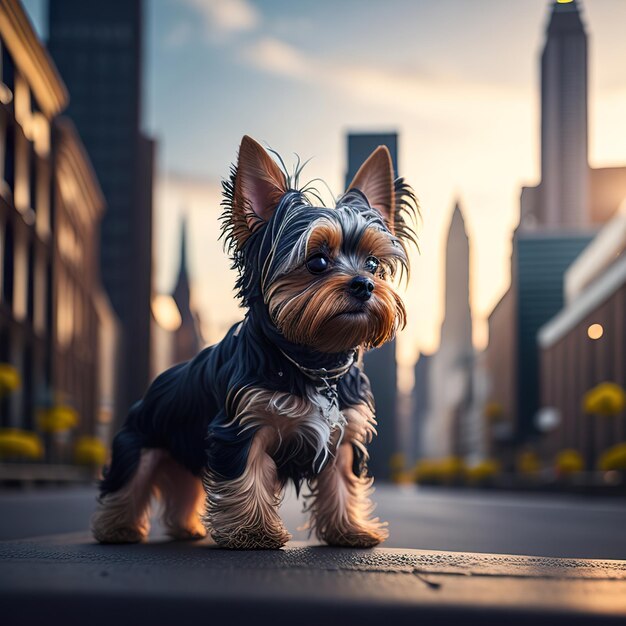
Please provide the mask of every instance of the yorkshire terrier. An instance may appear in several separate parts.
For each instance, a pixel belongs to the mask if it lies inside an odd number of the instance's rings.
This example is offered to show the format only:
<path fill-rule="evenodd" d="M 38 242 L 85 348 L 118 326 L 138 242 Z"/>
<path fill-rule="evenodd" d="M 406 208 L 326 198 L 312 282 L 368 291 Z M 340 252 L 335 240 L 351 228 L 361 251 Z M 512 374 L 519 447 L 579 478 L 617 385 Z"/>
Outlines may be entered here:
<path fill-rule="evenodd" d="M 254 140 L 245 135 L 229 180 L 223 182 L 223 236 L 238 276 L 236 286 L 241 303 L 247 310 L 243 321 L 233 326 L 221 342 L 202 351 L 191 361 L 173 366 L 154 380 L 143 399 L 134 405 L 113 443 L 111 463 L 101 484 L 99 502 L 92 524 L 93 537 L 105 544 L 143 541 L 149 532 L 149 505 L 154 494 L 163 500 L 163 521 L 169 535 L 178 539 L 202 539 L 208 530 L 218 546 L 237 549 L 280 548 L 291 538 L 277 513 L 284 487 L 290 479 L 298 489 L 306 481 L 310 528 L 320 540 L 334 546 L 373 547 L 388 536 L 386 524 L 372 517 L 372 482 L 367 471 L 367 445 L 375 433 L 374 402 L 362 365 L 363 352 L 389 341 L 405 322 L 405 308 L 391 281 L 396 274 L 408 276 L 407 244 L 415 238 L 407 217 L 418 210 L 414 193 L 402 179 L 395 180 L 388 148 L 379 146 L 362 165 L 348 189 L 332 209 L 324 206 L 312 187 L 297 190 L 300 167 L 291 176 Z"/>

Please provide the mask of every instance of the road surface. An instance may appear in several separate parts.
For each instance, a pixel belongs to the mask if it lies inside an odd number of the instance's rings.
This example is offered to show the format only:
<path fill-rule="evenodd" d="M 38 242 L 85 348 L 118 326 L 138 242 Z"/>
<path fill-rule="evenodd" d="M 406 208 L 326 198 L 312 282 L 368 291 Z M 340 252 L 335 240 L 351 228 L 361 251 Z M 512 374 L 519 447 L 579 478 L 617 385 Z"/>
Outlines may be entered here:
<path fill-rule="evenodd" d="M 626 559 L 626 502 L 616 499 L 602 499 L 577 496 L 461 491 L 428 488 L 379 486 L 374 497 L 378 504 L 376 513 L 389 522 L 391 535 L 385 547 L 562 557 L 608 559 Z M 15 491 L 0 491 L 0 539 L 14 539 L 81 531 L 87 528 L 95 500 L 95 489 L 88 487 Z M 301 512 L 302 504 L 290 490 L 282 507 L 282 514 L 287 526 L 297 541 L 308 540 L 307 532 L 298 528 L 304 525 L 307 517 Z M 162 531 L 157 522 L 152 529 L 155 537 Z"/>

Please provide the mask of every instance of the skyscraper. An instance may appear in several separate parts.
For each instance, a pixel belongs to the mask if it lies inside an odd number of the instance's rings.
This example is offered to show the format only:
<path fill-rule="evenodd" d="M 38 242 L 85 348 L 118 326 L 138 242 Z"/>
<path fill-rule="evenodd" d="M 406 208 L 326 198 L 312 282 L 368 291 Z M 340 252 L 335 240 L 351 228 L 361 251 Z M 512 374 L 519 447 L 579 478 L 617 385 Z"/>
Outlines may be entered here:
<path fill-rule="evenodd" d="M 541 181 L 536 187 L 523 187 L 521 197 L 521 230 L 561 229 L 580 230 L 592 225 L 603 223 L 613 216 L 626 192 L 626 167 L 590 168 L 588 162 L 588 50 L 586 30 L 582 20 L 580 2 L 572 0 L 568 2 L 552 2 L 551 10 L 540 64 L 541 80 Z"/>
<path fill-rule="evenodd" d="M 103 282 L 121 323 L 121 339 L 118 383 L 119 397 L 116 420 L 121 420 L 128 407 L 142 395 L 149 380 L 152 210 L 153 143 L 141 133 L 142 34 L 142 6 L 140 0 L 109 0 L 105 2 L 85 2 L 81 0 L 49 0 L 49 48 L 70 93 L 69 114 L 81 134 L 102 186 L 108 207 L 103 219 L 100 246 L 100 263 Z"/>
<path fill-rule="evenodd" d="M 568 3 L 554 3 L 547 31 L 547 36 L 541 59 L 541 171 L 542 181 L 540 222 L 548 226 L 584 227 L 588 222 L 589 184 L 588 178 L 587 77 L 587 37 L 580 15 L 576 0 Z"/>
<path fill-rule="evenodd" d="M 181 323 L 178 329 L 174 331 L 173 342 L 173 351 L 172 355 L 173 363 L 177 363 L 191 359 L 199 352 L 202 342 L 198 332 L 197 318 L 191 307 L 191 289 L 187 265 L 187 237 L 186 220 L 182 221 L 181 228 L 181 242 L 179 271 L 177 281 L 172 296 L 178 308 L 181 318 Z"/>
<path fill-rule="evenodd" d="M 452 455 L 463 455 L 469 452 L 463 442 L 468 414 L 472 400 L 472 378 L 471 373 L 473 365 L 472 324 L 469 296 L 469 242 L 460 205 L 456 203 L 448 232 L 446 251 L 445 281 L 445 312 L 439 349 L 429 363 L 428 401 L 429 405 L 421 436 L 421 451 L 424 456 L 437 458 Z"/>
<path fill-rule="evenodd" d="M 388 479 L 390 475 L 390 457 L 398 450 L 397 433 L 397 376 L 396 345 L 394 340 L 375 350 L 369 352 L 365 357 L 365 370 L 370 379 L 375 399 L 378 424 L 377 428 L 378 434 L 370 446 L 371 460 L 369 465 L 371 473 L 379 479 Z M 390 150 L 396 176 L 398 171 L 397 150 L 397 133 L 378 134 L 364 133 L 349 133 L 348 138 L 348 166 L 346 174 L 346 189 L 361 165 L 376 147 L 383 144 Z"/>

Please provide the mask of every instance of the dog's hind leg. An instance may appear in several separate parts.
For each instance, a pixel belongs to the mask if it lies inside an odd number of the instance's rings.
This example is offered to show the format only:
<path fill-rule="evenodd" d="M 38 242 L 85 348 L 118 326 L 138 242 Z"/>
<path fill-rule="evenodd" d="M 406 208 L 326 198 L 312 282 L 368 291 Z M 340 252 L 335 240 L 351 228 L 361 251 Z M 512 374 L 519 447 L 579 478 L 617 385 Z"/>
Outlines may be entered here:
<path fill-rule="evenodd" d="M 109 474 L 103 482 L 103 493 L 100 497 L 98 507 L 92 518 L 91 527 L 94 538 L 101 543 L 133 543 L 145 540 L 149 531 L 150 501 L 155 489 L 155 475 L 165 453 L 162 449 L 140 449 L 132 453 L 125 452 L 134 456 L 122 459 L 126 464 L 120 470 L 121 458 L 116 459 L 116 444 L 114 444 L 114 455 Z M 115 484 L 123 479 L 123 485 Z M 120 473 L 125 474 L 121 479 Z M 118 441 L 117 448 L 121 448 Z"/>
<path fill-rule="evenodd" d="M 200 539 L 206 536 L 206 531 L 200 520 L 204 512 L 205 494 L 201 479 L 195 476 L 168 455 L 164 455 L 156 471 L 155 483 L 162 500 L 163 510 L 162 519 L 168 533 L 173 539 L 188 540 Z"/>

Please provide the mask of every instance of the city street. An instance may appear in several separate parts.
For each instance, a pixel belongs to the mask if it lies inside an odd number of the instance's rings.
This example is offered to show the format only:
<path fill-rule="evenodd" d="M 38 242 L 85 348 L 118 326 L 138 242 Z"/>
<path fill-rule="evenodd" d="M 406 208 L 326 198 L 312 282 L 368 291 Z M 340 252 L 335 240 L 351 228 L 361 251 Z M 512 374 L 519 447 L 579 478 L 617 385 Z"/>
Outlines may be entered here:
<path fill-rule="evenodd" d="M 564 557 L 607 559 L 626 559 L 626 536 L 623 531 L 626 520 L 626 503 L 617 499 L 587 498 L 576 496 L 447 490 L 431 488 L 381 486 L 376 490 L 377 514 L 390 523 L 390 536 L 384 547 Z M 94 504 L 95 489 L 89 487 L 0 492 L 0 539 L 14 539 L 63 533 L 86 531 Z M 302 503 L 290 490 L 281 509 L 286 523 L 296 541 L 307 541 L 308 532 L 297 529 L 305 523 L 306 517 L 302 512 Z M 152 535 L 156 538 L 162 534 L 157 522 L 153 527 Z"/>

